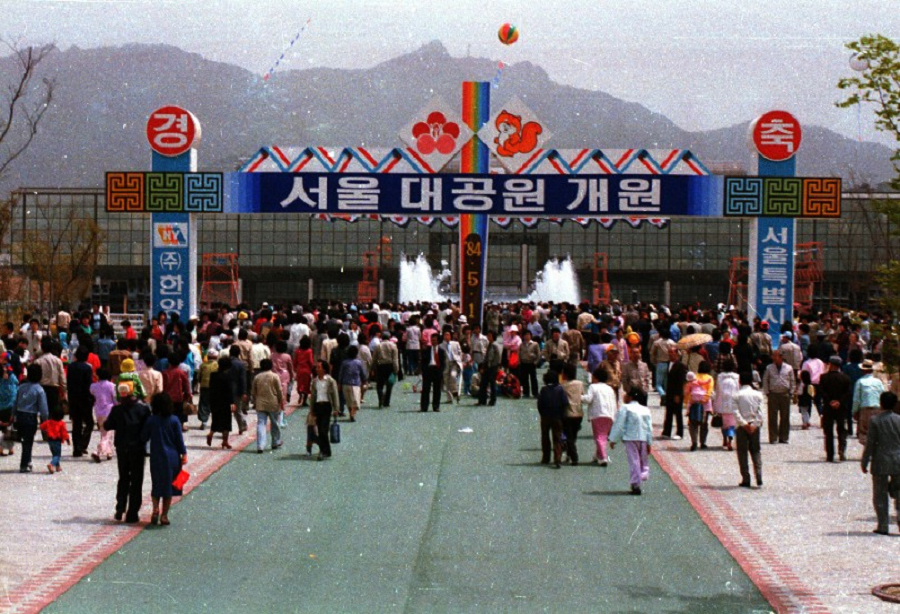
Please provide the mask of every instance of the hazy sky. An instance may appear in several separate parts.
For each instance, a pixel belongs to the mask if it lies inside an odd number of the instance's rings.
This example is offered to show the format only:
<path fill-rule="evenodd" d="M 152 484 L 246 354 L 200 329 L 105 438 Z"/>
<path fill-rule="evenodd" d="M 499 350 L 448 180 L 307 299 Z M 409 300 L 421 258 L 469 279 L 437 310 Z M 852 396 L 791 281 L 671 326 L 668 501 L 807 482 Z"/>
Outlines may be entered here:
<path fill-rule="evenodd" d="M 776 2 L 745 0 L 610 0 L 578 1 L 416 0 L 265 0 L 0 0 L 0 36 L 32 42 L 55 42 L 60 48 L 117 45 L 134 42 L 171 44 L 214 60 L 236 64 L 262 75 L 268 70 L 308 19 L 312 21 L 283 60 L 283 69 L 323 66 L 347 68 L 369 67 L 438 38 L 454 56 L 473 55 L 511 63 L 529 61 L 544 67 L 556 82 L 603 91 L 663 113 L 688 130 L 718 128 L 750 119 L 775 106 L 792 111 L 802 122 L 827 126 L 853 138 L 891 142 L 873 132 L 871 113 L 835 109 L 837 79 L 850 74 L 845 43 L 867 33 L 879 32 L 900 39 L 900 0 L 799 0 Z M 509 48 L 498 42 L 496 31 L 503 22 L 514 22 L 522 32 L 519 42 Z M 472 75 L 472 79 L 490 79 L 493 75 Z"/>

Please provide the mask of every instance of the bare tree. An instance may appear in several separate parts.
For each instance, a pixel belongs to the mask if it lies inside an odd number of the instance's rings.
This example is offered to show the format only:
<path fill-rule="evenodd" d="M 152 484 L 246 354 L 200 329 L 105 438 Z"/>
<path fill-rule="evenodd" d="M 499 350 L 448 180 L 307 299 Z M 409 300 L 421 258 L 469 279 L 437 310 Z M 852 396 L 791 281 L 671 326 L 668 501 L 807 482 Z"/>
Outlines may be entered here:
<path fill-rule="evenodd" d="M 2 59 L 3 65 L 10 65 L 9 81 L 0 93 L 0 179 L 29 147 L 37 134 L 39 126 L 53 99 L 54 83 L 53 79 L 37 78 L 38 66 L 56 48 L 52 44 L 37 46 L 30 45 L 26 46 L 0 39 L 0 48 L 5 47 L 10 51 L 10 56 Z M 0 261 L 0 289 L 9 317 L 9 301 L 17 301 L 26 282 L 14 275 L 10 260 Z M 2 198 L 0 202 L 0 254 L 9 255 L 9 232 L 15 207 L 15 198 Z"/>
<path fill-rule="evenodd" d="M 24 46 L 0 40 L 11 52 L 10 58 L 14 63 L 14 74 L 0 103 L 0 177 L 28 149 L 37 133 L 40 122 L 49 108 L 53 98 L 54 83 L 52 79 L 42 78 L 38 84 L 36 73 L 40 64 L 56 47 L 51 44 L 40 46 Z"/>
<path fill-rule="evenodd" d="M 37 229 L 27 229 L 21 238 L 24 270 L 28 278 L 37 284 L 40 306 L 48 308 L 52 312 L 61 305 L 69 305 L 86 297 L 89 293 L 103 243 L 104 233 L 92 218 L 84 217 L 74 208 L 69 207 L 62 209 L 49 205 L 41 204 L 33 207 Z"/>

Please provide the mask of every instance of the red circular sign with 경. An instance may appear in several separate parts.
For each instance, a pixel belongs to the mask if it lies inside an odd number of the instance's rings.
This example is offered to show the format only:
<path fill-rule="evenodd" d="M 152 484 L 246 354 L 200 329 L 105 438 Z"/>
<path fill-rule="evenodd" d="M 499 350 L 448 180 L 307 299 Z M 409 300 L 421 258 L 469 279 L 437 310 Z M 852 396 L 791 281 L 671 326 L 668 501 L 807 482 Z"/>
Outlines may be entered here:
<path fill-rule="evenodd" d="M 795 117 L 786 111 L 776 110 L 765 113 L 750 124 L 750 136 L 755 150 L 766 159 L 773 161 L 786 161 L 795 155 L 801 144 L 802 132 L 800 124 Z"/>
<path fill-rule="evenodd" d="M 148 120 L 146 130 L 148 140 L 152 149 L 159 154 L 172 157 L 180 155 L 188 151 L 200 138 L 201 131 L 199 122 L 193 114 L 179 106 L 169 105 L 158 109 L 151 114 Z"/>

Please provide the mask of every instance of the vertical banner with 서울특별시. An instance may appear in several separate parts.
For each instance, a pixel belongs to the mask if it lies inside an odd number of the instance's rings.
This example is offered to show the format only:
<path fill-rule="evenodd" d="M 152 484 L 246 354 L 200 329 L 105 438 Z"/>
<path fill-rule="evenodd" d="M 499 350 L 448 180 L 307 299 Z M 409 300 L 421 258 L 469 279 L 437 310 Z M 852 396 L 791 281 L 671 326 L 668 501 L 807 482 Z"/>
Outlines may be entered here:
<path fill-rule="evenodd" d="M 796 220 L 788 218 L 762 216 L 751 221 L 751 232 L 748 279 L 749 289 L 749 312 L 768 324 L 774 348 L 780 344 L 780 329 L 782 324 L 793 319 L 794 281 L 794 255 L 796 244 Z M 785 114 L 788 119 L 776 123 L 774 127 L 765 128 L 767 114 L 751 125 L 754 146 L 759 154 L 757 160 L 758 176 L 768 178 L 794 178 L 796 174 L 796 153 L 800 143 L 800 125 L 793 117 Z M 798 211 L 804 207 L 798 202 L 800 195 L 796 189 L 797 184 L 787 179 L 773 194 L 769 194 L 769 202 L 762 209 L 783 211 L 787 208 Z M 769 139 L 757 138 L 758 128 L 761 124 L 769 133 Z"/>
<path fill-rule="evenodd" d="M 787 218 L 777 218 L 761 217 L 753 221 L 750 243 L 755 249 L 751 249 L 750 304 L 760 319 L 769 323 L 769 329 L 774 345 L 778 346 L 780 325 L 791 319 L 793 314 L 794 257 L 796 220 Z"/>

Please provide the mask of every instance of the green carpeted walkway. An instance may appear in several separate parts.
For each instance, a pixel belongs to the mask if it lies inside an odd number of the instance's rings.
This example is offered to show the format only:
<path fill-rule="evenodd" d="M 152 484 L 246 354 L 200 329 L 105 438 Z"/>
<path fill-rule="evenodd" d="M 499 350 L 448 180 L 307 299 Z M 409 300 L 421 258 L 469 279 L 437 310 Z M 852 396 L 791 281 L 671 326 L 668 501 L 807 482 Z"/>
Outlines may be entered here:
<path fill-rule="evenodd" d="M 629 496 L 624 449 L 616 448 L 610 468 L 583 465 L 556 470 L 540 465 L 539 435 L 534 401 L 499 401 L 497 407 L 445 406 L 440 414 L 419 414 L 417 397 L 397 388 L 391 410 L 362 409 L 357 424 L 342 423 L 343 439 L 328 462 L 306 459 L 303 411 L 291 416 L 284 449 L 257 456 L 254 444 L 171 509 L 171 527 L 149 527 L 44 611 L 52 612 L 305 612 L 314 613 L 601 612 L 766 613 L 771 608 L 671 482 L 654 463 L 642 497 Z M 583 459 L 590 459 L 593 447 L 586 422 L 579 445 Z"/>

